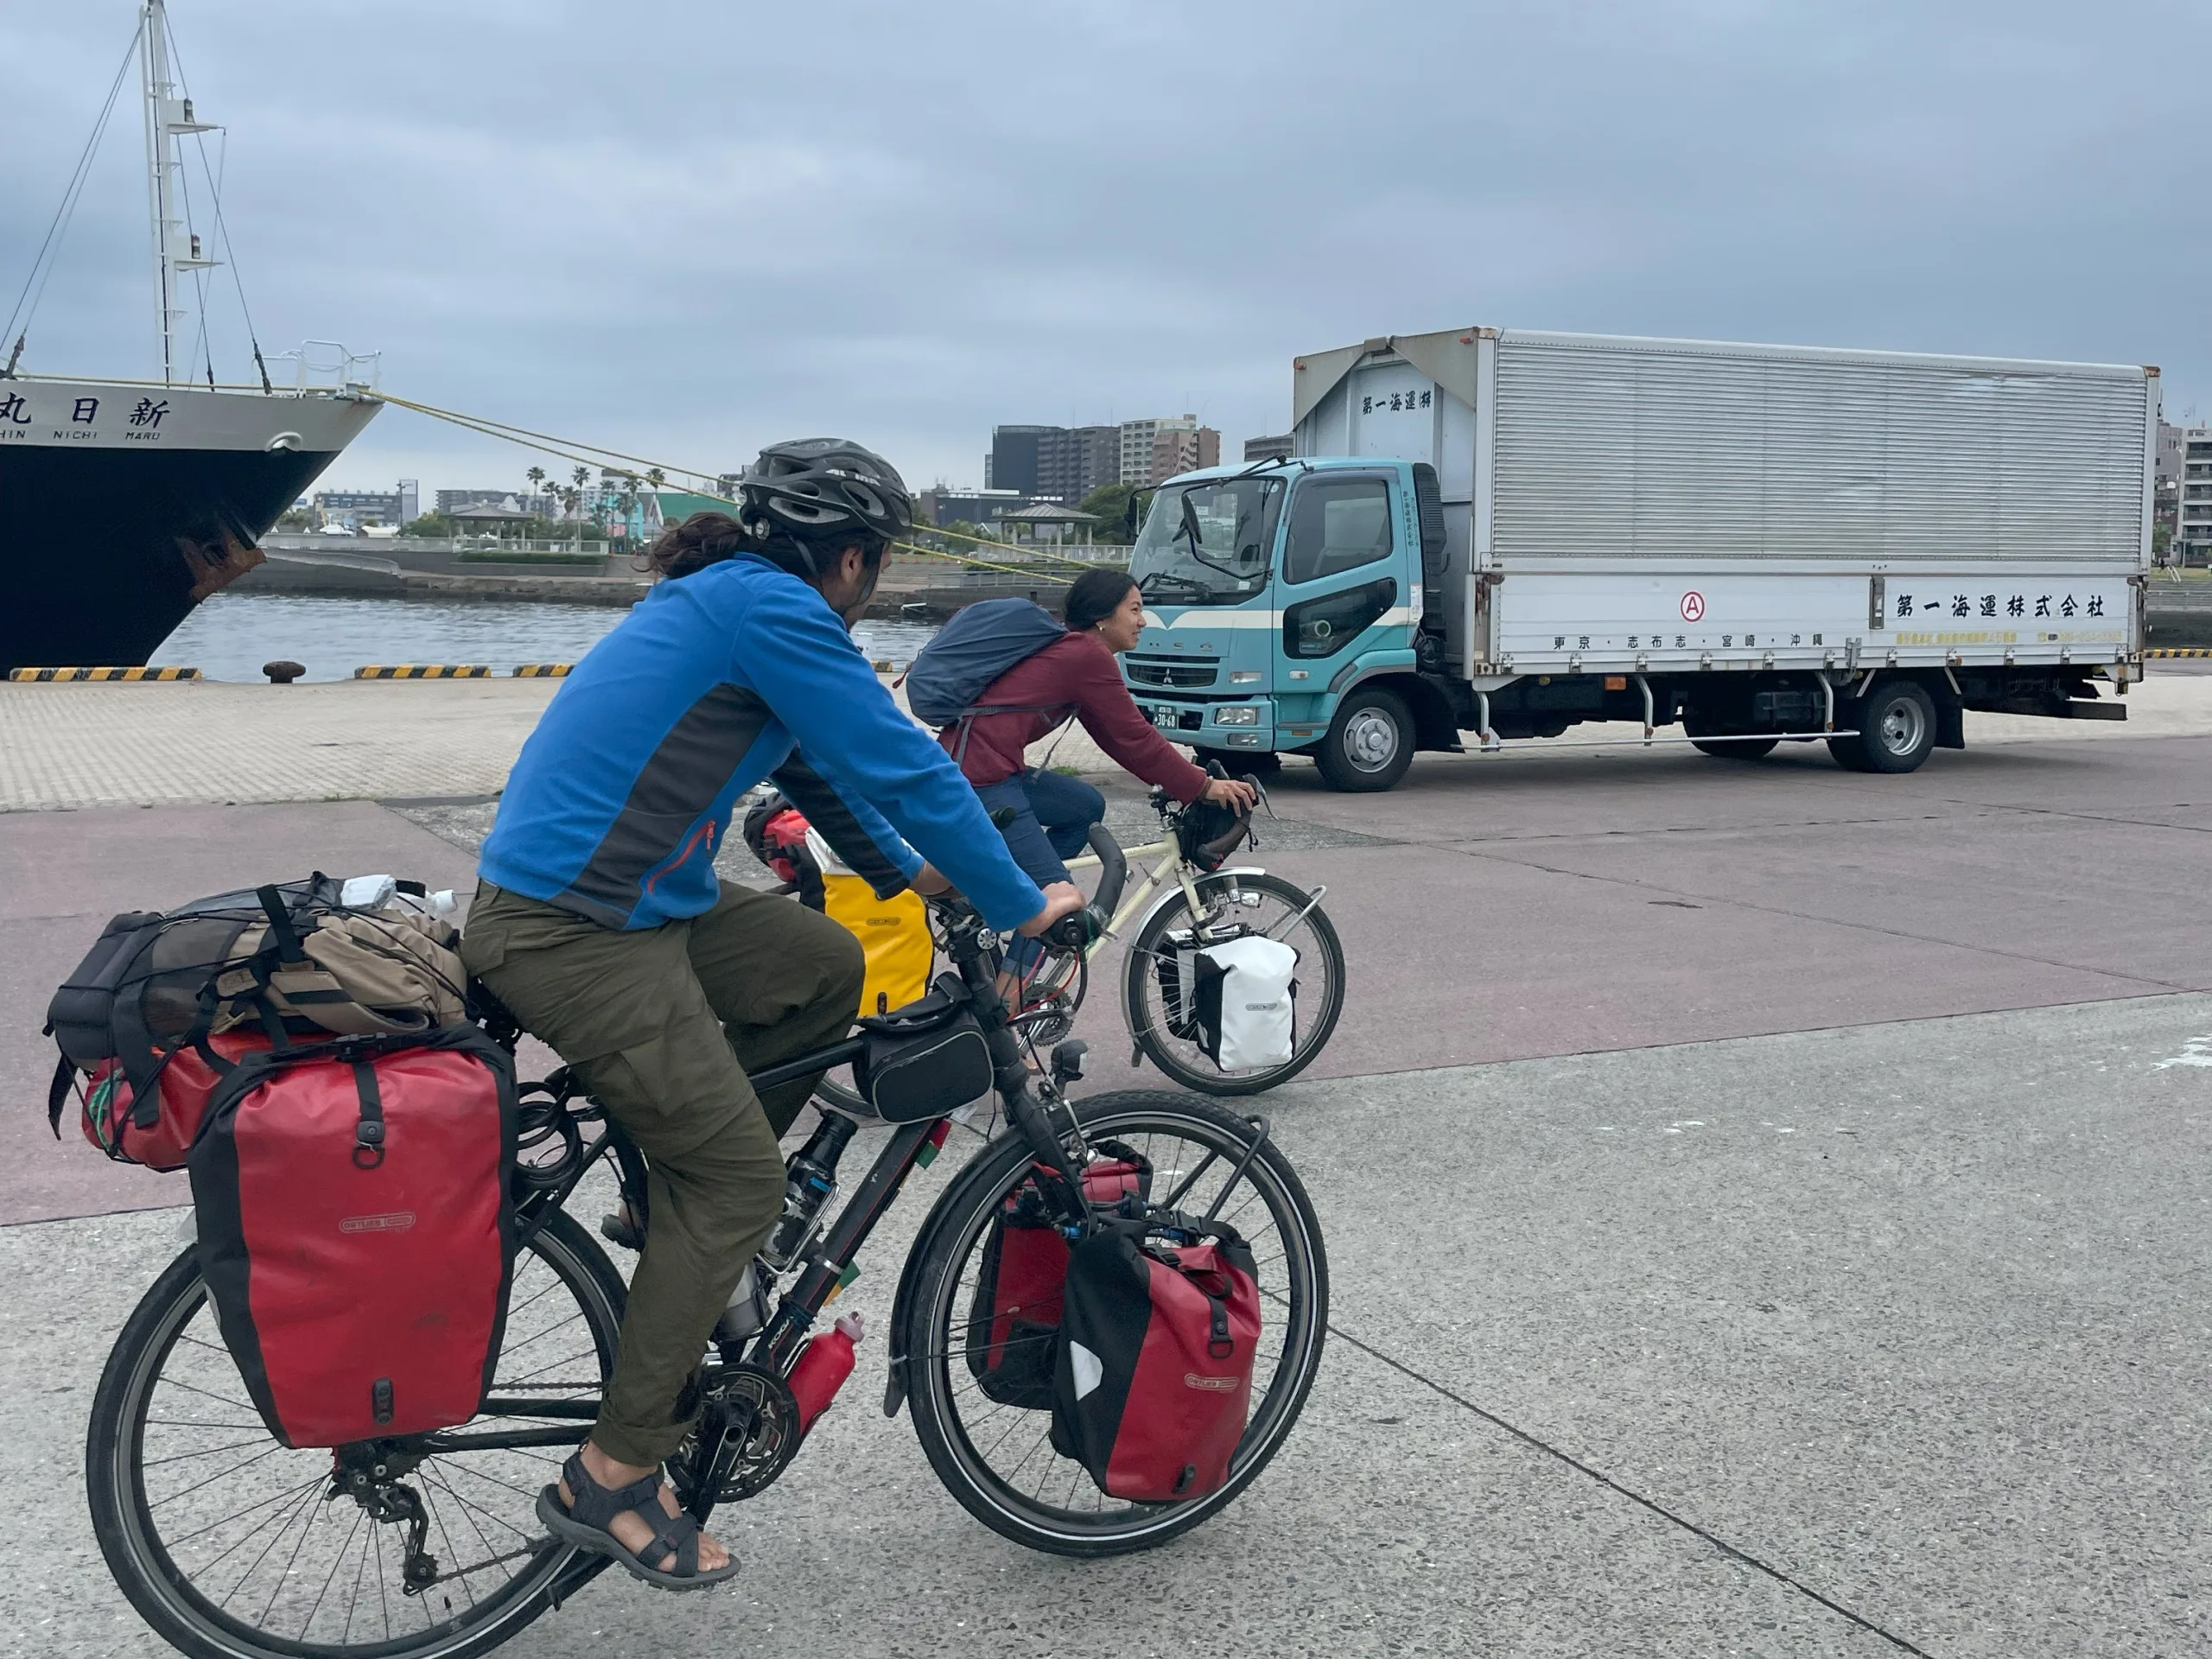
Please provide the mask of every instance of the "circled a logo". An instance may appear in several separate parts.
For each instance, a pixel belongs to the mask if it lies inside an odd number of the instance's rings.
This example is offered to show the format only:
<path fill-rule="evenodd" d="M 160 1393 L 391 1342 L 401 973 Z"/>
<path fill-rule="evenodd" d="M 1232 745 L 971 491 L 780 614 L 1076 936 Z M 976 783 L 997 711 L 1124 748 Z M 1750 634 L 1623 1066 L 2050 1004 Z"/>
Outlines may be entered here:
<path fill-rule="evenodd" d="M 1684 620 L 1694 623 L 1700 620 L 1705 613 L 1705 601 L 1701 594 L 1694 590 L 1684 593 L 1681 601 L 1680 611 Z"/>

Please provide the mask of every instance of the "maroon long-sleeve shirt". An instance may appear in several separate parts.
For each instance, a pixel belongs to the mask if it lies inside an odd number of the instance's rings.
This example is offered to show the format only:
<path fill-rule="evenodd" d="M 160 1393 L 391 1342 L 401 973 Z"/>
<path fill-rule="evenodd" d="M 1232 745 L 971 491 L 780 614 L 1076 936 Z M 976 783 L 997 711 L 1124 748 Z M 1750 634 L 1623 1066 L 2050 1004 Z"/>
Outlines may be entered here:
<path fill-rule="evenodd" d="M 1147 783 L 1160 785 L 1183 804 L 1197 799 L 1209 783 L 1206 774 L 1160 735 L 1138 709 L 1125 686 L 1113 656 L 1093 632 L 1071 632 L 1006 671 L 977 700 L 978 706 L 1003 706 L 1020 712 L 976 715 L 969 722 L 963 751 L 959 725 L 944 728 L 938 741 L 959 762 L 963 774 L 978 787 L 1004 781 L 1024 770 L 1024 750 L 1073 713 L 1100 747 L 1120 766 Z"/>

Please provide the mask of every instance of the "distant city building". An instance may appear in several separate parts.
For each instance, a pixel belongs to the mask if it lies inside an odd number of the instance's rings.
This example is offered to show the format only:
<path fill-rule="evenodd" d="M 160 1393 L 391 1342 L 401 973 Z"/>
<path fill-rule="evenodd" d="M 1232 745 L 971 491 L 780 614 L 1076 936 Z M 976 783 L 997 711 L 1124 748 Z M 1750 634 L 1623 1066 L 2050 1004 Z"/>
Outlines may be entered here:
<path fill-rule="evenodd" d="M 992 446 L 985 465 L 985 487 L 1014 490 L 1028 496 L 1054 499 L 1072 505 L 1097 488 L 1116 481 L 1120 474 L 1120 428 L 1109 425 L 1065 427 L 1041 425 L 1003 425 L 994 428 Z"/>
<path fill-rule="evenodd" d="M 993 428 L 991 448 L 985 463 L 985 488 L 1011 491 L 1033 499 L 1056 500 L 1072 508 L 1100 487 L 1119 482 L 1147 488 L 1181 472 L 1219 463 L 1220 435 L 1215 429 L 1201 426 L 1194 415 L 1088 426 L 1002 425 Z"/>
<path fill-rule="evenodd" d="M 1180 416 L 1132 420 L 1121 424 L 1119 481 L 1138 487 L 1153 487 L 1168 478 L 1198 467 L 1219 464 L 1219 432 L 1200 425 L 1193 414 Z"/>
<path fill-rule="evenodd" d="M 1247 439 L 1243 446 L 1243 460 L 1247 463 L 1289 458 L 1293 452 L 1293 439 L 1289 434 Z"/>
<path fill-rule="evenodd" d="M 2173 536 L 2175 558 L 2192 562 L 2212 562 L 2212 425 L 2200 424 L 2190 428 L 2166 429 L 2175 434 L 2175 462 L 2177 489 L 2177 513 Z"/>
<path fill-rule="evenodd" d="M 313 505 L 328 523 L 340 523 L 357 530 L 372 525 L 396 528 L 419 516 L 419 486 L 416 480 L 402 480 L 392 492 L 324 491 L 313 496 Z"/>
<path fill-rule="evenodd" d="M 483 506 L 501 507 L 549 519 L 559 516 L 560 508 L 550 494 L 530 494 L 510 490 L 487 489 L 445 489 L 435 493 L 436 512 L 448 517 L 467 509 Z"/>
<path fill-rule="evenodd" d="M 958 522 L 988 526 L 1007 512 L 1030 505 L 1034 498 L 1011 488 L 956 489 L 939 487 L 922 491 L 917 498 L 917 521 L 941 528 Z"/>

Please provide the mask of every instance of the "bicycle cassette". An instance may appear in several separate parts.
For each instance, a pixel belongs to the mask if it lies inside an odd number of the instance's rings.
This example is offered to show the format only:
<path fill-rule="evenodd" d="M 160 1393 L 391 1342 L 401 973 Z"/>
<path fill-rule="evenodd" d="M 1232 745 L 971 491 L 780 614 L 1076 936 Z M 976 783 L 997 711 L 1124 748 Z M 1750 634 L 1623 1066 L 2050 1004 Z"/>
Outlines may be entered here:
<path fill-rule="evenodd" d="M 722 1439 L 718 1464 L 717 1502 L 735 1502 L 752 1497 L 772 1484 L 790 1462 L 802 1438 L 799 1408 L 785 1378 L 747 1362 L 722 1367 L 708 1386 L 697 1425 L 671 1465 L 672 1474 L 682 1469 L 678 1494 L 689 1499 L 688 1485 L 697 1478 L 701 1436 L 715 1435 Z"/>

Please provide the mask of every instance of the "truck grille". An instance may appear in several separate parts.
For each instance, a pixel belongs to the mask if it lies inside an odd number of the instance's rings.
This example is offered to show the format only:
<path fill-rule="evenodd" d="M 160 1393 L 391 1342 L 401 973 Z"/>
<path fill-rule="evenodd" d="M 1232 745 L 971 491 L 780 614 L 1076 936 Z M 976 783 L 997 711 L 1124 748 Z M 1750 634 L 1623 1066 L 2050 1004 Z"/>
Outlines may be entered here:
<path fill-rule="evenodd" d="M 1128 652 L 1123 658 L 1128 680 L 1138 683 L 1164 687 L 1196 688 L 1213 685 L 1218 677 L 1218 658 L 1181 658 L 1143 657 Z"/>

